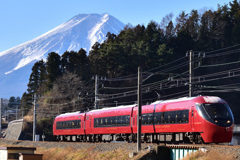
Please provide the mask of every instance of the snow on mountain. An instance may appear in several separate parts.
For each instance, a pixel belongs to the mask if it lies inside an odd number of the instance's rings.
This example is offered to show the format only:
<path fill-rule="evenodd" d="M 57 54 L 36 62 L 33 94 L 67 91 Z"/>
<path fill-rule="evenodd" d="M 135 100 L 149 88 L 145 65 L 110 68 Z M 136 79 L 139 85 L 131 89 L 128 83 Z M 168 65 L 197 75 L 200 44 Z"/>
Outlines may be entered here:
<path fill-rule="evenodd" d="M 58 52 L 61 56 L 66 50 L 71 51 L 72 50 L 77 51 L 84 48 L 88 53 L 92 46 L 96 42 L 102 42 L 106 39 L 106 35 L 108 32 L 112 33 L 117 34 L 123 29 L 125 25 L 120 21 L 112 16 L 108 14 L 79 14 L 68 21 L 64 23 L 44 34 L 34 39 L 20 45 L 7 50 L 0 53 L 0 98 L 2 95 L 6 96 L 5 92 L 8 92 L 7 96 L 15 95 L 19 95 L 23 94 L 15 91 L 9 90 L 9 86 L 19 90 L 22 92 L 26 91 L 28 79 L 30 74 L 32 65 L 37 61 L 41 59 L 46 59 L 48 53 L 53 52 Z M 24 89 L 17 88 L 19 87 Z M 17 84 L 21 83 L 21 85 Z"/>

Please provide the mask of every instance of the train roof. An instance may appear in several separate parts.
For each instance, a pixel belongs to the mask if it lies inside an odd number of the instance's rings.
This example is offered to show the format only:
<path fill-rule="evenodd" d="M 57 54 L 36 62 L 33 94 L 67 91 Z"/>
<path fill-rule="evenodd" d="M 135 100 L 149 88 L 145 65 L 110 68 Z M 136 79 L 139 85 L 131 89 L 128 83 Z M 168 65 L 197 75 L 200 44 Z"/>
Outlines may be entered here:
<path fill-rule="evenodd" d="M 151 105 L 163 103 L 177 102 L 191 100 L 197 97 L 181 97 L 183 98 L 174 99 L 166 100 L 162 100 L 156 101 L 152 103 L 151 104 Z"/>
<path fill-rule="evenodd" d="M 218 97 L 214 96 L 198 96 L 196 97 L 184 97 L 176 99 L 166 100 L 162 100 L 156 101 L 150 104 L 151 105 L 159 104 L 164 103 L 179 102 L 184 101 L 188 101 L 196 99 L 196 100 L 196 101 L 200 101 L 198 100 L 197 99 L 198 98 L 202 99 L 200 100 L 201 102 L 210 103 L 227 103 L 224 100 Z M 130 105 L 125 105 L 114 107 L 107 107 L 105 108 L 92 110 L 86 113 L 91 113 L 100 111 L 104 111 L 111 110 L 127 108 L 136 107 L 137 105 L 138 104 L 134 104 Z M 67 113 L 61 114 L 56 117 L 60 117 L 72 115 L 76 115 L 82 112 L 78 111 L 77 112 Z"/>
<path fill-rule="evenodd" d="M 82 112 L 78 111 L 75 111 L 77 112 L 64 113 L 57 116 L 58 117 L 60 117 L 72 115 L 76 115 Z"/>
<path fill-rule="evenodd" d="M 204 101 L 204 103 L 227 103 L 224 100 L 216 96 L 198 96 L 196 97 L 185 97 L 176 99 L 166 100 L 154 101 L 156 102 L 151 103 L 151 105 L 163 103 L 179 102 L 184 101 L 188 101 L 196 99 L 196 101 L 200 100 L 197 98 L 203 99 L 200 101 Z"/>
<path fill-rule="evenodd" d="M 137 106 L 137 104 L 133 104 L 131 105 L 125 105 L 114 107 L 108 107 L 100 109 L 92 110 L 88 112 L 91 112 L 103 111 L 107 110 L 118 109 L 126 108 L 133 107 Z"/>

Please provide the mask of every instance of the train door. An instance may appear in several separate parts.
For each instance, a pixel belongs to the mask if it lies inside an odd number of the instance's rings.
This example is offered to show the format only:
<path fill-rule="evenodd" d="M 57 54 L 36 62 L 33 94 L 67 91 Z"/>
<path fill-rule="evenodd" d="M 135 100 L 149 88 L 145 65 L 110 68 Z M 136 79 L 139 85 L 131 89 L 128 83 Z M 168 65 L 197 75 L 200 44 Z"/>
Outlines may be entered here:
<path fill-rule="evenodd" d="M 133 110 L 133 116 L 132 114 L 133 120 L 133 128 L 132 126 L 133 133 L 137 133 L 137 107 L 134 107 Z"/>
<path fill-rule="evenodd" d="M 191 119 L 191 124 L 192 130 L 195 130 L 195 127 L 194 120 L 195 122 L 194 117 L 194 106 L 191 106 L 191 110 L 190 113 L 191 111 L 190 115 Z"/>
<path fill-rule="evenodd" d="M 91 135 L 92 133 L 93 129 L 92 131 L 93 127 L 93 118 L 92 114 L 89 115 L 90 125 L 90 131 Z"/>
<path fill-rule="evenodd" d="M 86 114 L 86 134 L 92 134 L 92 124 L 93 126 L 92 118 L 92 114 Z"/>
<path fill-rule="evenodd" d="M 134 106 L 133 108 L 132 106 L 131 112 L 130 116 L 131 114 L 130 118 L 130 122 L 131 126 L 130 124 L 131 129 L 131 133 L 133 133 L 133 128 L 135 119 L 134 116 L 134 112 L 133 114 L 134 110 Z"/>
<path fill-rule="evenodd" d="M 83 117 L 82 115 L 82 125 L 84 130 L 84 134 L 86 134 L 86 114 L 85 112 Z"/>

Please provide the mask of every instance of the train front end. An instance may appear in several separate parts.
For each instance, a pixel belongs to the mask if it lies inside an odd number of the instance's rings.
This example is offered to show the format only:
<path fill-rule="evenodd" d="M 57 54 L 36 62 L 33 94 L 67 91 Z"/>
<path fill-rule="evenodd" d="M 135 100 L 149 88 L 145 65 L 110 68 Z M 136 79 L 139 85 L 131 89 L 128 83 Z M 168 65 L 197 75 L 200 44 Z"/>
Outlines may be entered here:
<path fill-rule="evenodd" d="M 231 142 L 233 131 L 234 122 L 234 118 L 231 110 L 227 103 L 222 99 L 218 97 L 202 97 L 201 103 L 196 103 L 196 107 L 199 114 L 203 119 L 203 125 L 201 125 L 202 131 L 201 135 L 205 143 L 220 143 Z"/>

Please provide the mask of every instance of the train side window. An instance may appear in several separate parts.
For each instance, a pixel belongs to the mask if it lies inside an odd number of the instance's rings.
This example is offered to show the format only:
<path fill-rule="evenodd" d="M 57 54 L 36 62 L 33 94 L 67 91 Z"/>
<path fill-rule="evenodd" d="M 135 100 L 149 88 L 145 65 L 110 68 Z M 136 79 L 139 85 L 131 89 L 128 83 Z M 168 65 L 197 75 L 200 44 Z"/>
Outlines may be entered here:
<path fill-rule="evenodd" d="M 75 128 L 79 128 L 79 121 L 77 120 L 75 120 Z"/>
<path fill-rule="evenodd" d="M 112 125 L 112 117 L 108 117 L 109 127 L 113 126 Z"/>
<path fill-rule="evenodd" d="M 108 123 L 107 121 L 108 127 L 111 127 L 112 123 L 111 121 L 112 117 L 108 117 L 107 119 Z"/>
<path fill-rule="evenodd" d="M 112 117 L 112 126 L 116 126 L 116 117 Z"/>
<path fill-rule="evenodd" d="M 103 119 L 102 117 L 103 121 L 102 127 L 105 127 L 106 126 L 106 122 L 104 117 Z"/>
<path fill-rule="evenodd" d="M 183 113 L 183 121 L 184 123 L 188 123 L 189 113 L 189 111 L 188 110 L 184 110 Z"/>
<path fill-rule="evenodd" d="M 184 123 L 183 118 L 183 111 L 181 110 L 182 111 L 177 111 L 177 122 L 180 123 Z"/>
<path fill-rule="evenodd" d="M 126 126 L 130 126 L 130 116 L 126 116 Z"/>
<path fill-rule="evenodd" d="M 168 116 L 169 116 L 168 112 L 163 112 L 163 123 L 166 124 L 168 123 Z"/>
<path fill-rule="evenodd" d="M 98 127 L 97 126 L 97 120 L 98 119 L 94 118 L 94 128 Z"/>
<path fill-rule="evenodd" d="M 121 121 L 121 125 L 119 126 L 123 126 L 124 124 L 124 116 L 120 116 Z"/>
<path fill-rule="evenodd" d="M 147 114 L 148 120 L 148 124 L 151 125 L 153 124 L 153 115 L 154 114 L 151 113 Z"/>
<path fill-rule="evenodd" d="M 143 114 L 142 117 L 142 123 L 143 125 L 147 125 L 148 117 L 147 119 L 147 114 Z"/>
<path fill-rule="evenodd" d="M 103 123 L 103 118 L 101 118 L 101 122 L 100 126 L 103 127 L 104 121 Z"/>
<path fill-rule="evenodd" d="M 116 120 L 117 118 L 117 126 L 120 126 L 121 124 L 121 116 L 117 116 Z"/>
<path fill-rule="evenodd" d="M 160 123 L 163 124 L 165 123 L 164 118 L 164 114 L 165 116 L 164 112 L 161 112 L 161 116 L 160 114 L 161 119 Z"/>
<path fill-rule="evenodd" d="M 160 124 L 161 121 L 160 116 L 160 112 L 158 112 L 156 113 L 155 111 L 154 116 L 154 124 Z"/>
<path fill-rule="evenodd" d="M 125 124 L 125 117 L 123 116 L 121 116 L 121 126 L 124 126 Z"/>
<path fill-rule="evenodd" d="M 118 117 L 115 117 L 115 126 L 118 126 Z"/>
<path fill-rule="evenodd" d="M 99 118 L 96 118 L 96 127 L 99 127 L 100 123 Z"/>
<path fill-rule="evenodd" d="M 119 116 L 120 118 L 120 126 L 123 126 L 123 121 L 124 123 L 123 116 Z"/>
<path fill-rule="evenodd" d="M 175 123 L 176 116 L 176 112 L 175 111 L 171 111 L 170 113 L 169 111 L 169 123 Z"/>

